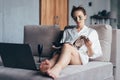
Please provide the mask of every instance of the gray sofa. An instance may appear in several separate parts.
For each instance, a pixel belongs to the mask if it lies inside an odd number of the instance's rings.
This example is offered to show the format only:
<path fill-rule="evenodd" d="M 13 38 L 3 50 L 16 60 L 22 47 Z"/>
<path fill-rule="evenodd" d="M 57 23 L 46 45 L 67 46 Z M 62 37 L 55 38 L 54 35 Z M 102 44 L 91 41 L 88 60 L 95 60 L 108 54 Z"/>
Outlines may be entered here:
<path fill-rule="evenodd" d="M 60 74 L 60 77 L 56 80 L 119 80 L 118 74 L 120 73 L 120 69 L 119 64 L 120 64 L 118 55 L 119 56 L 118 52 L 120 52 L 119 48 L 118 50 L 119 44 L 118 46 L 119 42 L 118 41 L 120 38 L 118 38 L 118 34 L 120 34 L 120 31 L 118 30 L 112 30 L 111 26 L 107 25 L 93 25 L 89 27 L 91 27 L 97 30 L 102 48 L 103 54 L 103 56 L 95 60 L 91 60 L 88 64 L 84 65 L 70 65 L 64 69 L 63 70 Z M 53 51 L 51 48 L 53 42 L 59 41 L 61 36 L 62 35 L 60 30 L 59 27 L 55 26 L 46 26 L 30 25 L 26 25 L 24 29 L 24 43 L 30 44 L 31 49 L 36 63 L 39 63 L 38 50 L 38 44 L 42 44 L 43 46 L 43 50 L 41 56 L 41 60 L 45 58 L 50 58 L 51 54 Z M 49 77 L 41 74 L 39 71 L 27 70 L 23 69 L 9 68 L 1 66 L 0 67 L 0 80 L 51 80 L 53 79 Z M 113 34 L 113 38 L 112 40 L 112 36 Z M 2 66 L 2 61 L 1 64 Z M 110 48 L 112 47 L 112 49 Z M 112 43 L 112 46 L 111 45 Z"/>

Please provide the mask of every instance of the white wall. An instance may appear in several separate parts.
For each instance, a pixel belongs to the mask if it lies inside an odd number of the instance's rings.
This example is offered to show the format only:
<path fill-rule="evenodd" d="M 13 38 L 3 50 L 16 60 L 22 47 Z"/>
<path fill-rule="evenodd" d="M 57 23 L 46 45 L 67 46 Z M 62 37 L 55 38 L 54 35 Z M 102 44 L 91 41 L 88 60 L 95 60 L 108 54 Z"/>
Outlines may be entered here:
<path fill-rule="evenodd" d="M 0 0 L 0 42 L 8 42 L 23 43 L 23 33 L 24 25 L 31 24 L 33 25 L 34 24 L 38 25 L 39 23 L 39 0 Z M 86 22 L 87 25 L 91 24 L 90 23 L 89 15 L 90 16 L 94 14 L 97 14 L 99 10 L 100 11 L 104 9 L 108 10 L 109 12 L 110 8 L 110 0 L 69 0 L 69 25 L 73 25 L 75 24 L 70 14 L 71 14 L 71 10 L 73 5 L 77 5 L 75 6 L 81 5 L 85 8 L 87 12 L 88 18 Z M 90 2 L 92 2 L 92 7 L 90 7 L 88 6 L 88 2 L 92 1 Z"/>
<path fill-rule="evenodd" d="M 120 0 L 116 1 L 119 3 L 117 3 L 117 7 L 118 13 L 117 12 L 118 17 L 117 15 L 118 23 L 117 21 L 118 29 L 120 29 Z"/>
<path fill-rule="evenodd" d="M 2 8 L 3 12 L 1 12 L 5 15 L 3 16 L 4 18 L 2 20 L 3 23 L 0 23 L 0 25 L 2 24 L 4 25 L 2 29 L 3 34 L 2 38 L 3 37 L 2 41 L 5 42 L 21 43 L 23 43 L 23 35 L 24 25 L 29 25 L 27 24 L 31 25 L 31 24 L 33 25 L 34 24 L 38 25 L 39 23 L 39 0 L 2 0 L 3 7 Z"/>
<path fill-rule="evenodd" d="M 0 0 L 0 42 L 2 42 L 2 31 L 3 25 L 2 21 L 3 17 L 2 14 L 3 16 L 2 11 L 3 3 L 2 5 L 3 0 Z"/>
<path fill-rule="evenodd" d="M 111 17 L 114 19 L 111 20 L 111 24 L 114 29 L 118 28 L 117 27 L 117 23 L 118 19 L 117 20 L 118 16 L 118 6 L 117 8 L 118 1 L 116 0 L 111 0 Z M 116 17 L 116 21 L 115 19 Z"/>
<path fill-rule="evenodd" d="M 71 13 L 70 15 L 71 11 L 71 10 L 73 6 L 73 5 L 77 6 L 81 5 L 86 9 L 87 15 L 88 16 L 86 21 L 86 25 L 90 25 L 90 18 L 89 17 L 93 15 L 98 13 L 98 11 L 101 11 L 105 9 L 105 10 L 110 11 L 110 0 L 69 0 L 69 25 L 74 25 L 75 24 L 72 18 L 71 17 Z M 89 2 L 92 2 L 92 6 L 90 8 L 88 5 Z"/>

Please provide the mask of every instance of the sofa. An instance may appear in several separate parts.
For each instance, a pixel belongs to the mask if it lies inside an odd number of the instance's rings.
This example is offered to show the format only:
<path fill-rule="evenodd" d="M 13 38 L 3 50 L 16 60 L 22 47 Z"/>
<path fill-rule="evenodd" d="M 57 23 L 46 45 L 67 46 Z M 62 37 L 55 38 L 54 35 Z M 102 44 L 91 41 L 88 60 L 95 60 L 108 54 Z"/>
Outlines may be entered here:
<path fill-rule="evenodd" d="M 57 80 L 119 80 L 120 68 L 120 62 L 119 58 L 120 54 L 118 54 L 120 51 L 118 48 L 120 43 L 119 42 L 120 38 L 117 36 L 120 34 L 120 30 L 116 29 L 117 30 L 113 30 L 110 25 L 103 24 L 100 24 L 96 25 L 92 25 L 89 27 L 96 29 L 98 33 L 100 41 L 101 47 L 102 45 L 103 56 L 94 60 L 91 60 L 88 64 L 82 65 L 70 65 L 61 71 L 60 76 Z M 62 36 L 63 30 L 62 32 L 59 28 L 59 26 L 54 26 L 36 25 L 26 25 L 24 28 L 24 43 L 30 45 L 31 49 L 35 62 L 39 64 L 41 60 L 43 60 L 47 58 L 49 59 L 54 51 L 51 47 L 53 44 L 53 42 L 59 42 Z M 12 68 L 4 67 L 1 60 L 0 61 L 0 80 L 51 80 L 53 79 L 43 74 L 39 71 L 37 71 L 22 69 Z M 43 45 L 41 54 L 37 54 L 39 53 L 38 48 L 39 50 L 38 45 Z M 67 26 L 66 29 L 70 29 L 71 28 L 75 26 Z"/>

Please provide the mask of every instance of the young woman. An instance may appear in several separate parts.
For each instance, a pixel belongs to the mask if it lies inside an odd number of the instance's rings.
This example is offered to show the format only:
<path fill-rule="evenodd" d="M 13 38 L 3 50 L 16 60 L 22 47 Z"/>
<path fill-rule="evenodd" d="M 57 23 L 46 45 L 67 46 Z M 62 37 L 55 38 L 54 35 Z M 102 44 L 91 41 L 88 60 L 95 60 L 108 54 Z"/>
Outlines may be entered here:
<path fill-rule="evenodd" d="M 62 40 L 59 42 L 64 43 L 61 50 L 59 54 L 55 54 L 52 59 L 48 60 L 43 60 L 45 61 L 41 62 L 40 69 L 41 71 L 46 73 L 49 76 L 53 78 L 57 78 L 59 75 L 62 69 L 69 65 L 69 64 L 72 65 L 83 65 L 89 62 L 89 59 L 94 59 L 101 56 L 102 54 L 101 48 L 97 32 L 93 29 L 89 28 L 85 25 L 85 21 L 87 17 L 86 12 L 84 8 L 80 6 L 77 7 L 73 6 L 73 8 L 71 12 L 71 15 L 74 20 L 76 23 L 76 27 L 72 29 L 66 29 L 64 32 Z M 81 47 L 78 48 L 73 45 L 74 43 L 81 35 L 84 42 Z"/>

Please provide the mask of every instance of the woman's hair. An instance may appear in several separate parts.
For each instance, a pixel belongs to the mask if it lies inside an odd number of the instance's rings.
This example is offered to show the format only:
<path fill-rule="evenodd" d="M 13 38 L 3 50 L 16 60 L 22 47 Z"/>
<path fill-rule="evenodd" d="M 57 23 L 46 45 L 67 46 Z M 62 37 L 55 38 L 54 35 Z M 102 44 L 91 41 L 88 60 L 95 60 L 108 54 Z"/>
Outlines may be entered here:
<path fill-rule="evenodd" d="M 81 6 L 75 7 L 77 6 L 73 6 L 71 13 L 72 19 L 74 16 L 74 12 L 79 10 L 83 12 L 84 15 L 86 15 L 86 10 Z"/>

